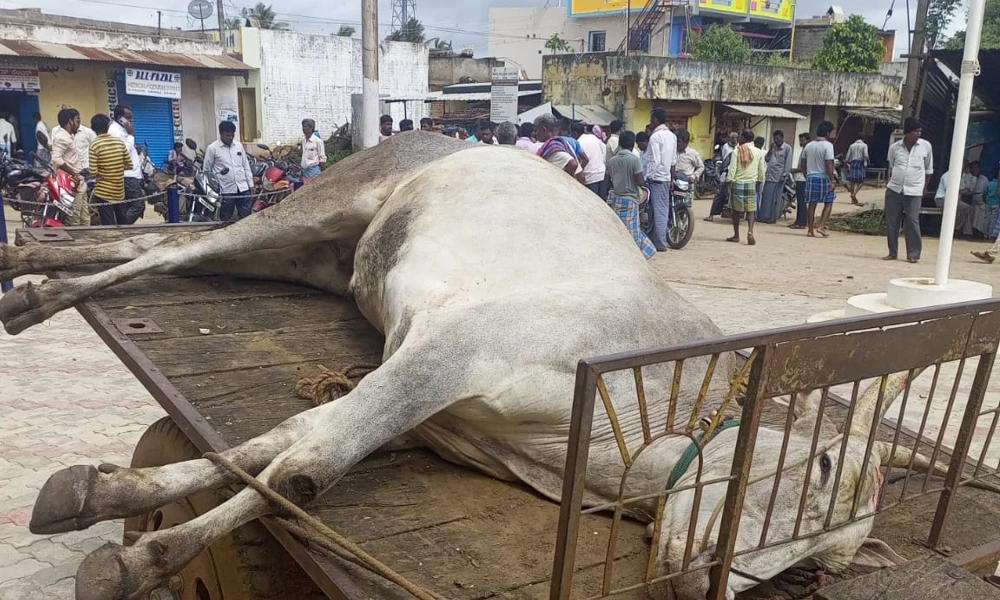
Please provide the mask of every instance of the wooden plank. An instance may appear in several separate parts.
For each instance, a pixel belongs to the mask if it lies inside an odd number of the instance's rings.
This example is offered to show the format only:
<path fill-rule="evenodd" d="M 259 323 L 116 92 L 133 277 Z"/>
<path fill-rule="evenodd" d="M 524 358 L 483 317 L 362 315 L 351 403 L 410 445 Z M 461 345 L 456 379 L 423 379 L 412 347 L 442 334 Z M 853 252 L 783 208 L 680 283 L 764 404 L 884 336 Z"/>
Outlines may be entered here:
<path fill-rule="evenodd" d="M 208 329 L 215 334 L 240 334 L 271 331 L 306 332 L 333 325 L 346 327 L 360 336 L 380 336 L 362 316 L 353 302 L 327 294 L 316 293 L 311 295 L 271 296 L 225 300 L 219 299 L 212 303 L 211 310 L 203 310 L 191 304 L 134 305 L 135 298 L 125 298 L 129 307 L 106 307 L 105 311 L 111 319 L 151 319 L 163 330 L 162 334 L 139 334 L 132 337 L 137 342 L 167 338 L 175 339 L 200 336 L 199 329 Z"/>
<path fill-rule="evenodd" d="M 241 300 L 274 297 L 294 297 L 327 296 L 324 292 L 290 284 L 239 279 L 221 276 L 208 275 L 195 277 L 170 277 L 146 276 L 122 283 L 97 293 L 94 297 L 104 310 L 129 307 L 146 307 L 192 305 L 192 312 L 197 311 L 203 304 L 208 308 L 200 313 L 207 314 L 218 307 L 207 307 L 208 305 Z"/>
<path fill-rule="evenodd" d="M 204 231 L 218 227 L 219 224 L 184 223 L 178 224 L 161 224 L 114 227 L 97 226 L 93 227 L 69 227 L 61 229 L 73 238 L 73 242 L 66 242 L 67 245 L 93 245 L 112 242 L 148 233 L 168 234 Z M 15 243 L 22 246 L 25 241 L 31 241 L 31 230 L 18 229 L 15 233 Z"/>
<path fill-rule="evenodd" d="M 919 561 L 912 561 L 899 567 L 879 570 L 866 576 L 835 584 L 816 593 L 816 600 L 861 600 L 875 598 L 882 600 L 1000 600 L 1000 590 L 988 584 L 969 573 L 939 557 L 931 556 Z"/>

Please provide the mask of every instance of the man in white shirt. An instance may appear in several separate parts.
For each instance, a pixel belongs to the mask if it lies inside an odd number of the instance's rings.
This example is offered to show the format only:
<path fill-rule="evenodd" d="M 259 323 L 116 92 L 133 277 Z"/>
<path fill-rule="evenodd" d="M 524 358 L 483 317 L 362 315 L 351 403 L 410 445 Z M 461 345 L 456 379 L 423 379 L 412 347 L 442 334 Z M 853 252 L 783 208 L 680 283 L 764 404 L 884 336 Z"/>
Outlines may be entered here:
<path fill-rule="evenodd" d="M 304 136 L 301 149 L 302 153 L 301 165 L 302 171 L 302 176 L 304 180 L 310 180 L 318 177 L 322 169 L 326 164 L 325 144 L 321 138 L 315 134 L 315 121 L 312 119 L 304 119 L 302 122 L 302 129 Z"/>
<path fill-rule="evenodd" d="M 910 117 L 904 121 L 904 138 L 890 146 L 888 153 L 888 181 L 885 199 L 885 215 L 887 226 L 887 241 L 889 253 L 883 260 L 897 260 L 898 242 L 901 223 L 905 216 L 905 229 L 907 260 L 911 263 L 919 263 L 922 247 L 922 243 L 919 226 L 919 213 L 923 197 L 926 193 L 929 177 L 933 172 L 933 158 L 931 144 L 921 138 L 921 124 L 916 118 Z"/>
<path fill-rule="evenodd" d="M 251 215 L 253 199 L 249 192 L 253 187 L 253 176 L 245 149 L 239 141 L 235 140 L 236 125 L 229 121 L 222 121 L 219 125 L 219 139 L 210 144 L 205 154 L 204 169 L 219 183 L 221 204 L 220 220 L 227 223 L 232 217 L 235 209 L 238 220 Z"/>
<path fill-rule="evenodd" d="M 108 133 L 113 137 L 120 139 L 125 145 L 131 159 L 133 168 L 125 172 L 125 196 L 128 203 L 127 213 L 127 224 L 134 224 L 143 215 L 145 208 L 143 198 L 141 163 L 135 144 L 133 115 L 130 107 L 123 105 L 117 105 L 113 112 L 113 118 Z"/>
<path fill-rule="evenodd" d="M 91 145 L 97 136 L 93 129 L 81 124 L 74 136 L 74 141 L 80 157 L 80 161 L 81 169 L 85 171 L 89 170 L 89 150 Z"/>
<path fill-rule="evenodd" d="M 47 150 L 51 150 L 51 139 L 49 130 L 47 126 L 43 121 L 40 113 L 36 112 L 33 116 L 37 127 L 35 128 L 37 141 Z"/>
<path fill-rule="evenodd" d="M 670 223 L 670 186 L 673 180 L 677 161 L 677 137 L 667 126 L 667 114 L 665 109 L 659 108 L 652 111 L 651 120 L 654 130 L 648 145 L 649 159 L 649 171 L 647 182 L 650 192 L 649 200 L 652 213 L 652 223 L 651 240 L 659 253 L 668 250 L 667 242 Z"/>
<path fill-rule="evenodd" d="M 606 145 L 597 137 L 591 133 L 587 132 L 583 123 L 573 123 L 572 129 L 573 136 L 580 144 L 589 160 L 583 170 L 585 186 L 597 195 L 603 200 L 607 196 L 605 183 L 606 167 Z"/>
<path fill-rule="evenodd" d="M 542 145 L 538 152 L 539 156 L 576 179 L 584 184 L 583 173 L 577 153 L 570 143 L 573 139 L 559 135 L 559 123 L 552 114 L 542 114 L 534 120 L 534 131 L 537 139 Z"/>
<path fill-rule="evenodd" d="M 3 113 L 0 117 L 0 151 L 6 154 L 11 154 L 17 141 L 16 130 L 10 121 L 8 113 Z"/>
<path fill-rule="evenodd" d="M 723 144 L 721 150 L 721 160 L 724 160 L 729 157 L 739 144 L 739 132 L 734 131 L 729 134 L 726 143 Z"/>
<path fill-rule="evenodd" d="M 610 134 L 606 144 L 606 158 L 608 162 L 610 159 L 618 151 L 621 132 L 624 126 L 623 122 L 619 120 L 614 120 L 609 125 L 609 130 Z"/>

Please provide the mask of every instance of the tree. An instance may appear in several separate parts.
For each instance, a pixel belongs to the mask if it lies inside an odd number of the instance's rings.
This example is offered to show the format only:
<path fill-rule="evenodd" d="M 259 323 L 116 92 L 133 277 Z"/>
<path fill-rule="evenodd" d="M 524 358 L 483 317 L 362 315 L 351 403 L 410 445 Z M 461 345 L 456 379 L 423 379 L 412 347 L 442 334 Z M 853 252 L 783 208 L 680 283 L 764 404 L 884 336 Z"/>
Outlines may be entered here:
<path fill-rule="evenodd" d="M 744 63 L 750 62 L 751 56 L 751 47 L 744 37 L 732 29 L 730 25 L 721 26 L 711 25 L 703 33 L 691 32 L 689 39 L 692 57 L 696 60 L 713 62 Z"/>
<path fill-rule="evenodd" d="M 357 30 L 354 27 L 346 25 L 342 25 L 336 34 L 336 36 L 343 37 L 353 37 Z"/>
<path fill-rule="evenodd" d="M 963 0 L 930 0 L 928 7 L 928 11 L 924 26 L 924 32 L 927 49 L 936 49 L 943 43 L 942 34 L 952 20 L 954 13 Z"/>
<path fill-rule="evenodd" d="M 236 17 L 225 18 L 225 28 L 228 30 L 239 29 L 244 23 L 244 19 Z"/>
<path fill-rule="evenodd" d="M 851 15 L 846 22 L 833 25 L 824 38 L 820 49 L 813 61 L 813 67 L 819 70 L 841 72 L 866 73 L 878 71 L 885 58 L 885 51 L 878 29 L 873 25 L 868 24 L 860 15 Z"/>
<path fill-rule="evenodd" d="M 266 5 L 262 2 L 258 2 L 253 8 L 244 8 L 243 13 L 244 17 L 252 18 L 256 20 L 260 29 L 287 30 L 289 27 L 288 23 L 276 21 L 277 16 L 271 5 Z"/>
<path fill-rule="evenodd" d="M 985 16 L 980 47 L 981 50 L 1000 49 L 1000 0 L 988 0 L 985 9 Z M 944 43 L 944 48 L 959 50 L 964 48 L 965 40 L 965 31 L 963 30 L 958 32 L 951 38 Z"/>
<path fill-rule="evenodd" d="M 571 52 L 572 50 L 570 44 L 557 33 L 555 33 L 545 42 L 545 48 L 549 50 L 554 54 L 561 52 Z"/>
<path fill-rule="evenodd" d="M 423 43 L 425 39 L 424 27 L 420 21 L 414 18 L 410 18 L 403 24 L 401 29 L 392 32 L 386 39 L 390 41 L 418 43 Z"/>

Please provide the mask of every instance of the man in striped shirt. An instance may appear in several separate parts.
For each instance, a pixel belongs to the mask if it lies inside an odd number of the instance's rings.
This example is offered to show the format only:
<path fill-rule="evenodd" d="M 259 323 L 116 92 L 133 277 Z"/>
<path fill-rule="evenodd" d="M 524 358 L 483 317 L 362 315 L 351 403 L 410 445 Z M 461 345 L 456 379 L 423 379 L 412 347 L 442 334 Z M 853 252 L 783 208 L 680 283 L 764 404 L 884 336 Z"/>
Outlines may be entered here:
<path fill-rule="evenodd" d="M 99 114 L 92 118 L 91 127 L 97 135 L 89 150 L 90 160 L 90 170 L 96 181 L 92 202 L 96 204 L 102 225 L 121 225 L 129 223 L 125 198 L 125 172 L 132 168 L 132 161 L 125 143 L 119 139 L 108 134 L 110 119 L 107 115 Z"/>

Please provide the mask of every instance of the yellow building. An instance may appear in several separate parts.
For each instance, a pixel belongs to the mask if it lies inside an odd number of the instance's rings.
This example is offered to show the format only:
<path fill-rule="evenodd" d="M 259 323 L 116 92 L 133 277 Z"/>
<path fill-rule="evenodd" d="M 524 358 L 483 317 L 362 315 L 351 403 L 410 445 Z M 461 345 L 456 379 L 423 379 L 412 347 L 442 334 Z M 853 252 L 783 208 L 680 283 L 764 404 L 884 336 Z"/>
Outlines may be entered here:
<path fill-rule="evenodd" d="M 715 146 L 732 131 L 753 130 L 756 135 L 769 140 L 775 130 L 782 130 L 787 142 L 797 149 L 797 134 L 813 130 L 823 119 L 837 123 L 840 107 L 873 108 L 895 107 L 899 104 L 901 78 L 872 74 L 829 73 L 803 69 L 702 62 L 686 59 L 646 56 L 627 57 L 603 54 L 546 56 L 543 69 L 543 100 L 555 104 L 597 104 L 623 118 L 628 129 L 638 132 L 646 129 L 653 109 L 666 108 L 672 128 L 685 127 L 692 135 L 692 146 L 706 159 L 713 156 Z"/>

